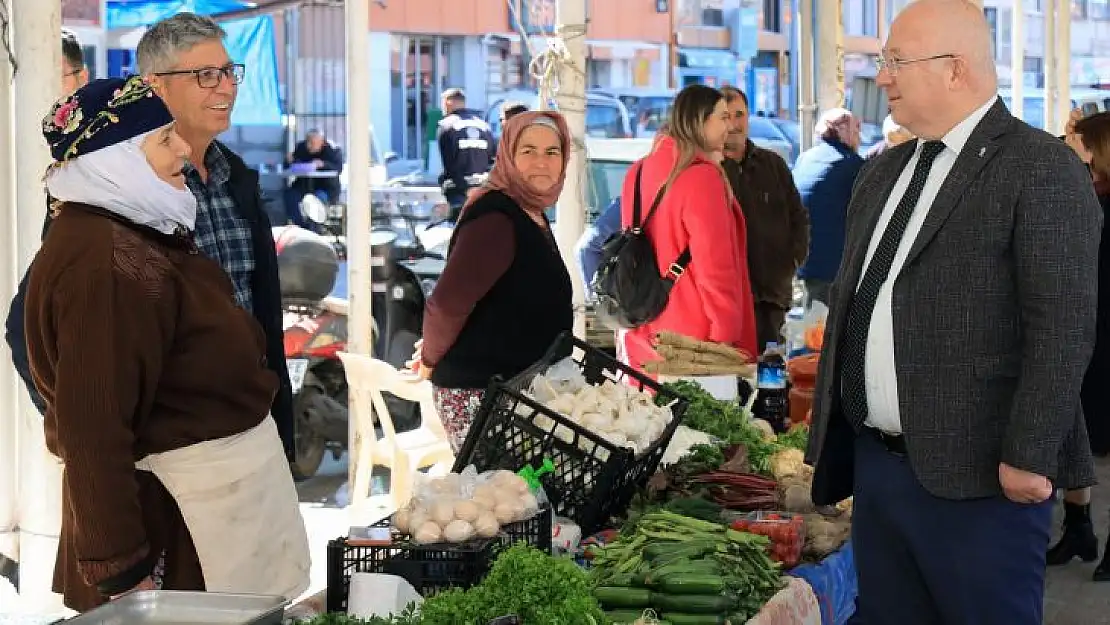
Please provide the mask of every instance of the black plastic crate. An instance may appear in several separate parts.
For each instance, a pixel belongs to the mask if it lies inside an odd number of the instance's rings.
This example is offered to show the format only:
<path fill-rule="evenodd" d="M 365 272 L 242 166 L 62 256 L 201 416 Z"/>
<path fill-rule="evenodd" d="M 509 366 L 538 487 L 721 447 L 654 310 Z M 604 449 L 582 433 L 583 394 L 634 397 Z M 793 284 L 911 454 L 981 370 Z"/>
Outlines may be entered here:
<path fill-rule="evenodd" d="M 539 467 L 549 458 L 555 466 L 555 472 L 544 474 L 540 479 L 556 514 L 569 518 L 578 524 L 585 536 L 605 528 L 611 517 L 625 513 L 635 493 L 644 486 L 655 472 L 686 410 L 687 402 L 636 370 L 626 366 L 607 354 L 565 332 L 553 345 L 544 359 L 509 381 L 493 380 L 487 391 L 467 437 L 456 459 L 455 472 L 472 465 L 480 472 L 497 469 L 518 470 L 525 466 Z M 526 396 L 532 379 L 576 349 L 581 351 L 575 359 L 588 383 L 599 384 L 608 379 L 629 379 L 639 390 L 648 390 L 672 407 L 673 418 L 658 440 L 637 457 L 630 449 L 616 446 Z M 569 433 L 571 439 L 567 442 L 555 435 L 558 430 Z"/>
<path fill-rule="evenodd" d="M 326 606 L 328 612 L 346 612 L 351 574 L 358 572 L 391 574 L 403 577 L 424 597 L 452 587 L 467 588 L 480 582 L 485 576 L 500 550 L 516 543 L 526 543 L 550 554 L 552 539 L 552 514 L 549 508 L 542 511 L 533 518 L 504 526 L 499 537 L 471 541 L 457 545 L 416 545 L 400 542 L 390 545 L 350 545 L 345 537 L 330 541 L 327 548 L 327 579 Z M 377 528 L 389 528 L 391 520 L 387 518 L 371 526 Z"/>

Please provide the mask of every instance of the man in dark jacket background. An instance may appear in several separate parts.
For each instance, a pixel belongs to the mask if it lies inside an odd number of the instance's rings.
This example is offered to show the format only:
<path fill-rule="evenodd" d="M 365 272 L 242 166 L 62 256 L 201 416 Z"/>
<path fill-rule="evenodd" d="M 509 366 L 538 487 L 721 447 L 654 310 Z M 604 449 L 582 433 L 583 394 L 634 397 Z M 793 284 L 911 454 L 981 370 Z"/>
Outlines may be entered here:
<path fill-rule="evenodd" d="M 23 326 L 24 316 L 23 312 L 27 278 L 25 274 L 11 303 L 6 321 L 5 339 L 11 349 L 13 364 L 27 388 L 33 403 L 40 413 L 45 413 L 45 403 L 35 387 L 31 377 Z M 88 70 L 84 63 L 82 47 L 78 39 L 72 32 L 63 30 L 61 38 L 62 55 L 61 76 L 61 97 L 66 97 L 87 83 L 89 79 Z M 44 239 L 48 228 L 50 218 L 48 209 L 45 213 L 43 232 Z"/>
<path fill-rule="evenodd" d="M 310 168 L 312 172 L 327 172 L 331 177 L 316 177 L 308 175 L 299 176 L 291 180 L 285 195 L 285 205 L 287 216 L 292 223 L 301 227 L 313 229 L 302 214 L 300 208 L 301 201 L 306 195 L 315 194 L 323 203 L 332 204 L 337 203 L 342 190 L 339 176 L 343 168 L 343 155 L 341 150 L 330 142 L 322 132 L 312 128 L 306 134 L 305 140 L 298 143 L 287 160 L 287 167 L 297 166 Z"/>
<path fill-rule="evenodd" d="M 496 152 L 496 144 L 489 124 L 475 111 L 466 108 L 465 95 L 461 89 L 453 88 L 445 91 L 442 96 L 442 103 L 445 116 L 438 124 L 437 141 L 440 150 L 443 170 L 439 180 L 444 194 L 451 208 L 451 220 L 457 220 L 458 214 L 466 200 L 468 190 L 484 183 L 492 166 Z"/>
<path fill-rule="evenodd" d="M 853 185 L 865 161 L 857 152 L 859 141 L 859 123 L 849 111 L 842 109 L 832 109 L 821 116 L 815 128 L 817 139 L 815 145 L 801 154 L 795 164 L 793 172 L 794 181 L 809 215 L 811 234 L 809 254 L 798 273 L 805 283 L 809 301 L 817 300 L 827 305 L 829 288 L 839 269 L 844 249 L 846 216 Z"/>
<path fill-rule="evenodd" d="M 810 232 L 808 220 L 789 168 L 783 159 L 772 151 L 757 147 L 748 136 L 749 111 L 747 98 L 743 91 L 727 86 L 722 89 L 730 115 L 730 129 L 723 160 L 721 164 L 744 214 L 747 227 L 748 261 L 755 308 L 758 346 L 761 351 L 768 342 L 779 342 L 781 329 L 793 299 L 793 280 L 797 269 L 805 259 L 809 245 Z"/>

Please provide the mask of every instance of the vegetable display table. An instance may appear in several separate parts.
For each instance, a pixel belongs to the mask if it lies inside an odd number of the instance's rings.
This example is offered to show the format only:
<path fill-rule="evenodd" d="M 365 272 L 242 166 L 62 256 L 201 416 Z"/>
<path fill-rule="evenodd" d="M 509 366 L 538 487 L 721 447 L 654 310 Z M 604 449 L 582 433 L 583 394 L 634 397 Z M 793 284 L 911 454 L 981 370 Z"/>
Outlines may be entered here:
<path fill-rule="evenodd" d="M 851 543 L 849 542 L 819 563 L 803 565 L 789 571 L 790 575 L 803 579 L 808 583 L 818 598 L 822 625 L 844 625 L 855 612 L 855 600 L 858 592 L 857 577 Z"/>

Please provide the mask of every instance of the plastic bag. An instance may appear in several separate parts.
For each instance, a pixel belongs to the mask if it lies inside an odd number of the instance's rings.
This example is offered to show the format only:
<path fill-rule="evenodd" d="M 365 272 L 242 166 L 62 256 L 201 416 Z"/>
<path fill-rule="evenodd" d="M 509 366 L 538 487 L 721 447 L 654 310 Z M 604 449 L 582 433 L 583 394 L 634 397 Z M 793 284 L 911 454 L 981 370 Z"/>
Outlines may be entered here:
<path fill-rule="evenodd" d="M 417 474 L 414 495 L 409 504 L 393 515 L 392 525 L 397 531 L 409 535 L 415 544 L 460 543 L 476 538 L 493 538 L 499 534 L 503 526 L 532 518 L 549 504 L 542 488 L 534 488 L 532 482 L 508 470 L 495 470 L 479 474 L 473 466 L 469 466 L 460 473 L 436 477 Z"/>
<path fill-rule="evenodd" d="M 536 515 L 541 509 L 541 504 L 527 481 L 517 474 L 507 470 L 494 470 L 479 475 L 473 493 L 473 500 L 492 513 L 497 522 L 501 526 L 529 519 Z"/>
<path fill-rule="evenodd" d="M 576 393 L 582 388 L 589 385 L 578 363 L 571 357 L 567 357 L 550 366 L 542 375 L 551 386 L 557 394 L 570 393 Z"/>
<path fill-rule="evenodd" d="M 471 467 L 459 474 L 449 473 L 443 476 L 432 477 L 422 473 L 417 473 L 414 494 L 408 505 L 393 515 L 392 526 L 400 532 L 410 535 L 416 544 L 427 544 L 443 542 L 457 543 L 466 542 L 476 535 L 476 524 L 480 511 L 468 496 L 478 478 L 477 472 Z"/>

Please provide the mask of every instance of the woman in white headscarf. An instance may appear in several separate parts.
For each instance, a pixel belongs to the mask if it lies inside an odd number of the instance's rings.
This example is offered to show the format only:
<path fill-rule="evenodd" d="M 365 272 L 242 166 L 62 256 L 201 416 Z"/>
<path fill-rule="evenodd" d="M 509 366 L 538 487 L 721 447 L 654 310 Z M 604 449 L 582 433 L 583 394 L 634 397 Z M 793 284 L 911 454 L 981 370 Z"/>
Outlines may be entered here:
<path fill-rule="evenodd" d="M 279 382 L 265 364 L 265 340 L 254 318 L 235 304 L 231 282 L 219 265 L 198 251 L 192 239 L 197 203 L 181 177 L 190 149 L 177 133 L 170 113 L 141 78 L 97 80 L 56 104 L 42 124 L 55 160 L 44 179 L 57 216 L 30 271 L 26 304 L 26 335 L 33 378 L 47 405 L 44 424 L 47 447 L 64 463 L 63 518 L 53 586 L 68 606 L 81 612 L 131 590 L 160 588 L 270 594 L 293 598 L 307 587 L 309 559 L 294 488 L 273 419 L 267 414 Z"/>

